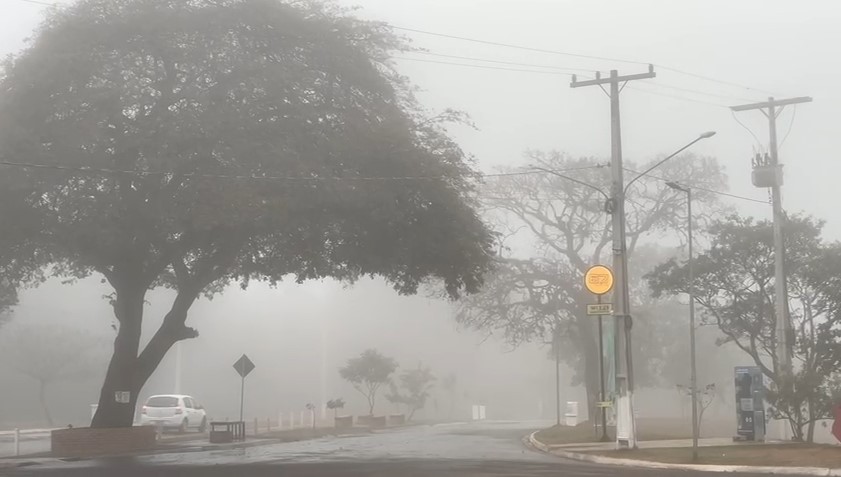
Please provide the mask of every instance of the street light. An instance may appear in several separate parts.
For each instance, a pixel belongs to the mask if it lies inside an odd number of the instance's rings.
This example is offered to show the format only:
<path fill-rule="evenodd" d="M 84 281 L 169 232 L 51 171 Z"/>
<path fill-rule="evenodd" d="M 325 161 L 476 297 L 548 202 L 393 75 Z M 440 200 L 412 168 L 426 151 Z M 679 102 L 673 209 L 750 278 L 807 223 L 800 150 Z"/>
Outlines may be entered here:
<path fill-rule="evenodd" d="M 692 451 L 693 461 L 697 461 L 698 457 L 698 440 L 699 436 L 697 406 L 698 393 L 697 388 L 696 353 L 695 324 L 695 290 L 693 262 L 692 207 L 692 193 L 690 188 L 682 186 L 675 182 L 667 182 L 667 186 L 677 191 L 685 193 L 687 197 L 688 260 L 687 264 L 689 279 L 688 277 L 690 343 L 690 356 L 691 378 L 690 388 L 692 408 Z"/>
<path fill-rule="evenodd" d="M 697 138 L 681 148 L 670 155 L 661 160 L 638 175 L 625 186 L 625 192 L 627 192 L 632 184 L 636 181 L 664 163 L 676 156 L 696 143 L 704 139 L 710 138 L 716 134 L 716 131 L 708 131 L 699 135 Z"/>
<path fill-rule="evenodd" d="M 620 408 L 630 423 L 629 436 L 626 440 L 629 448 L 636 448 L 636 434 L 633 404 L 634 381 L 633 374 L 630 329 L 631 321 L 629 292 L 627 272 L 627 246 L 625 236 L 625 224 L 624 205 L 626 193 L 632 184 L 653 170 L 698 142 L 716 135 L 716 131 L 708 131 L 701 134 L 695 139 L 642 172 L 623 187 L 621 183 L 621 162 L 613 169 L 614 184 L 612 188 L 612 197 L 597 187 L 587 183 L 544 168 L 537 169 L 572 181 L 596 190 L 607 199 L 607 211 L 613 215 L 614 273 L 616 273 L 615 296 L 614 317 L 621 319 L 624 326 L 618 329 L 624 337 L 614 341 L 617 364 L 624 354 L 625 391 L 620 391 L 620 396 L 616 408 L 618 417 Z M 693 456 L 697 457 L 697 399 L 693 391 Z M 692 328 L 692 361 L 694 364 L 694 307 L 690 305 Z M 618 372 L 616 390 L 623 389 Z M 619 432 L 617 430 L 617 445 L 621 445 Z M 693 390 L 695 386 L 694 369 L 693 363 Z M 694 295 L 690 302 L 694 303 Z M 618 365 L 617 370 L 622 368 Z"/>

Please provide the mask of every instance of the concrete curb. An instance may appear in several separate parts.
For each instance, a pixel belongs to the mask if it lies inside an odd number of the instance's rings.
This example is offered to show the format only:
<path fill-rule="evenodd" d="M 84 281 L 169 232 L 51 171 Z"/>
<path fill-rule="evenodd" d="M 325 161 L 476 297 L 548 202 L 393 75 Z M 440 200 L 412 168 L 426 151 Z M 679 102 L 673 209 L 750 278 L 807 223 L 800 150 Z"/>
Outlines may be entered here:
<path fill-rule="evenodd" d="M 690 470 L 721 473 L 747 473 L 777 475 L 799 475 L 822 476 L 834 476 L 841 477 L 841 469 L 810 467 L 778 467 L 731 465 L 674 464 L 632 459 L 622 459 L 553 449 L 536 439 L 535 434 L 540 431 L 535 431 L 529 435 L 528 441 L 533 447 L 545 453 L 567 459 L 603 465 L 622 466 L 641 468 L 679 470 Z"/>

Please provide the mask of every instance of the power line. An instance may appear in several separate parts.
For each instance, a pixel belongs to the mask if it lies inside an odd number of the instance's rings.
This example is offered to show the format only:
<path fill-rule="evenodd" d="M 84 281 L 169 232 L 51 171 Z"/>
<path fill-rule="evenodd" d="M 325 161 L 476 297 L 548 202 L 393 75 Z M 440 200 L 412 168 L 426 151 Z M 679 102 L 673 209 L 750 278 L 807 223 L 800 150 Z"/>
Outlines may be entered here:
<path fill-rule="evenodd" d="M 711 77 L 666 66 L 659 64 L 654 65 L 662 69 L 708 81 L 714 82 L 743 89 L 765 94 L 775 95 L 775 93 L 761 89 L 755 88 L 748 86 L 728 81 L 716 79 Z"/>
<path fill-rule="evenodd" d="M 712 97 L 728 100 L 752 101 L 752 100 L 736 96 L 716 94 L 717 93 L 710 93 L 693 89 L 680 87 L 661 83 L 652 83 L 648 82 L 643 84 L 645 84 L 653 86 L 685 92 Z"/>
<path fill-rule="evenodd" d="M 458 62 L 449 62 L 433 60 L 414 58 L 402 56 L 397 56 L 396 59 L 453 66 L 517 72 L 570 76 L 574 73 L 565 73 L 558 71 L 549 71 L 515 68 L 500 67 L 485 65 L 480 65 Z M 534 64 L 508 62 L 475 57 L 465 57 L 450 55 L 427 53 L 432 55 L 450 58 L 464 59 L 474 61 L 488 62 L 521 66 L 536 68 L 550 68 L 561 69 L 569 71 L 585 71 L 569 68 L 565 68 Z M 652 91 L 636 87 L 628 86 L 628 88 L 650 94 L 691 102 L 723 108 L 729 108 L 724 104 L 701 100 L 673 94 Z M 727 99 L 745 99 L 732 96 L 726 96 L 685 88 L 668 85 L 664 85 L 648 83 L 651 86 L 668 88 L 697 94 L 722 98 Z M 577 74 L 577 76 L 585 78 L 591 78 L 590 76 Z"/>
<path fill-rule="evenodd" d="M 728 106 L 723 104 L 698 99 L 690 98 L 684 96 L 667 93 L 653 91 L 644 89 L 634 86 L 626 86 L 626 88 L 634 90 L 648 94 L 671 98 L 676 99 L 682 101 L 689 102 L 722 108 L 728 108 Z"/>
<path fill-rule="evenodd" d="M 531 47 L 478 39 L 440 33 L 391 25 L 393 29 L 452 39 L 509 48 L 574 57 L 606 61 L 646 65 L 649 64 L 644 62 L 628 60 L 575 53 Z"/>
<path fill-rule="evenodd" d="M 92 168 L 51 164 L 20 163 L 7 161 L 0 161 L 0 166 L 17 167 L 27 169 L 54 170 L 69 172 L 102 175 L 129 175 L 146 177 L 165 176 L 173 176 L 189 178 L 198 178 L 232 180 L 279 181 L 310 183 L 332 181 L 420 181 L 449 180 L 447 176 L 319 176 L 306 177 L 302 176 L 266 176 L 211 174 L 187 173 L 177 173 L 169 171 L 134 171 L 104 168 Z M 486 173 L 472 174 L 471 177 L 482 178 L 488 178 L 542 174 L 547 173 L 547 170 L 529 170 L 515 171 L 496 173 Z M 551 172 L 567 172 L 603 167 L 598 165 L 592 165 L 563 169 Z"/>
<path fill-rule="evenodd" d="M 793 107 L 792 116 L 790 121 L 789 126 L 784 136 L 779 145 L 779 148 L 783 148 L 782 147 L 791 132 L 796 118 L 797 104 L 794 104 Z"/>
<path fill-rule="evenodd" d="M 595 60 L 617 62 L 644 65 L 652 64 L 657 67 L 662 69 L 708 81 L 755 92 L 774 95 L 774 93 L 760 89 L 725 80 L 715 78 L 660 64 L 617 58 L 598 56 L 525 46 L 466 37 L 397 26 L 391 25 L 392 29 L 451 39 L 476 43 L 522 50 L 573 57 Z"/>
<path fill-rule="evenodd" d="M 756 135 L 750 128 L 740 121 L 734 111 L 731 110 L 731 115 L 736 122 L 743 128 L 753 137 L 757 144 L 757 145 L 761 151 L 763 147 L 762 143 Z"/>
<path fill-rule="evenodd" d="M 689 188 L 719 195 L 737 199 L 768 205 L 768 201 L 761 200 L 749 197 L 742 196 L 721 191 L 706 188 L 694 185 L 690 185 Z M 650 174 L 647 174 L 641 178 L 643 179 L 649 178 L 663 182 L 671 182 L 672 180 Z M 636 174 L 640 174 L 640 172 L 629 168 L 623 168 L 623 170 Z"/>
<path fill-rule="evenodd" d="M 502 67 L 486 65 L 477 65 L 464 63 L 450 62 L 413 58 L 402 56 L 395 56 L 396 59 L 427 63 L 474 68 L 494 70 L 519 72 L 543 74 L 569 76 L 573 75 L 570 73 L 565 73 L 558 71 L 533 70 L 517 68 Z"/>
<path fill-rule="evenodd" d="M 518 66 L 538 68 L 556 69 L 557 70 L 580 74 L 581 73 L 592 73 L 593 71 L 581 68 L 571 68 L 547 65 L 512 62 L 497 60 L 493 59 L 476 57 L 453 55 L 437 53 L 423 50 L 411 51 L 414 53 L 445 58 L 485 62 L 499 64 Z"/>
<path fill-rule="evenodd" d="M 18 0 L 27 3 L 35 4 L 39 5 L 48 6 L 59 6 L 58 4 L 44 1 L 36 0 Z"/>

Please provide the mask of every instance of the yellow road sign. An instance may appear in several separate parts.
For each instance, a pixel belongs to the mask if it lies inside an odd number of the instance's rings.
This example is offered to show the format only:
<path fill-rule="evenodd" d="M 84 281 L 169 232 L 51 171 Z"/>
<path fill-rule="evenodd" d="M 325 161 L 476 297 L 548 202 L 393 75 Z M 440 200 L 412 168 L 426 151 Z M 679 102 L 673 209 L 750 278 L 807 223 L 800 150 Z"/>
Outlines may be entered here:
<path fill-rule="evenodd" d="M 608 293 L 613 286 L 614 278 L 611 270 L 605 266 L 601 265 L 596 265 L 587 270 L 585 277 L 585 286 L 592 294 L 601 295 Z"/>

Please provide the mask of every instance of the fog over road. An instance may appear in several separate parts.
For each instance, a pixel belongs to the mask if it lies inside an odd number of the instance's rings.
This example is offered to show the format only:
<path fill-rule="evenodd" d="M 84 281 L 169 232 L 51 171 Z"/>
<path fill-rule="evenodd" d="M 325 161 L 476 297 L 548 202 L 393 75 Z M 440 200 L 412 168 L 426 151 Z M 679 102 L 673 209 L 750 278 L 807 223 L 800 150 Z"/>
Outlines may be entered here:
<path fill-rule="evenodd" d="M 322 476 L 470 476 L 569 476 L 574 477 L 676 475 L 689 476 L 704 474 L 697 472 L 659 471 L 600 466 L 566 460 L 536 452 L 523 444 L 522 438 L 531 431 L 547 424 L 540 422 L 486 422 L 480 423 L 419 426 L 355 436 L 259 446 L 234 450 L 189 452 L 117 459 L 96 459 L 73 462 L 54 462 L 17 469 L 12 475 L 29 476 L 41 475 L 82 476 L 229 476 L 245 477 L 281 475 L 285 477 Z"/>

